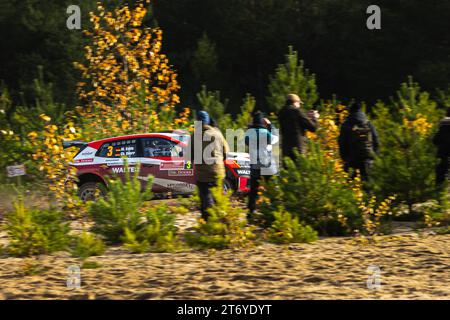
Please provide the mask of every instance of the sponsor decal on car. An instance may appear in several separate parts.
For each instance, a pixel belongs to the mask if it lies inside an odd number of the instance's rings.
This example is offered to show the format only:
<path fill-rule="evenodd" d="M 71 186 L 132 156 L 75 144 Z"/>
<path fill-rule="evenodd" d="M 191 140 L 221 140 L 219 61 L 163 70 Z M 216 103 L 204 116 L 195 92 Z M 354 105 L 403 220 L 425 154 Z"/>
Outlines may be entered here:
<path fill-rule="evenodd" d="M 241 169 L 241 170 L 239 169 L 235 171 L 238 173 L 236 174 L 241 175 L 250 175 L 250 170 L 245 170 Z"/>
<path fill-rule="evenodd" d="M 117 165 L 117 163 L 121 162 L 123 160 L 120 158 L 115 158 L 111 159 L 106 159 L 106 163 L 108 166 L 112 166 Z"/>
<path fill-rule="evenodd" d="M 169 170 L 168 172 L 168 176 L 174 177 L 177 176 L 192 176 L 194 175 L 194 171 L 192 169 L 190 170 Z"/>
<path fill-rule="evenodd" d="M 156 184 L 175 191 L 182 192 L 190 192 L 194 190 L 196 185 L 185 182 L 182 182 L 174 180 L 158 178 L 154 178 L 154 184 Z"/>
<path fill-rule="evenodd" d="M 160 170 L 169 170 L 180 169 L 184 169 L 185 167 L 185 162 L 183 161 L 168 161 L 164 162 L 161 162 L 160 166 Z"/>
<path fill-rule="evenodd" d="M 125 167 L 113 167 L 111 168 L 113 173 L 125 173 Z M 128 167 L 127 166 L 127 170 L 129 173 L 133 173 L 137 171 L 137 168 L 132 166 Z"/>
<path fill-rule="evenodd" d="M 87 158 L 85 159 L 79 159 L 75 160 L 75 163 L 90 163 L 94 161 L 94 158 Z"/>

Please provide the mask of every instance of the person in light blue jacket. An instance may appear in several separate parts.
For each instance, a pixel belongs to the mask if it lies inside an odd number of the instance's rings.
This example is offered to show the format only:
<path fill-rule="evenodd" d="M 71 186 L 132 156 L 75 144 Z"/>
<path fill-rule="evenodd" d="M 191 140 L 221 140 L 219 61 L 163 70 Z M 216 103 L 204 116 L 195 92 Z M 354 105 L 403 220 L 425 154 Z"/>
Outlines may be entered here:
<path fill-rule="evenodd" d="M 265 180 L 278 173 L 278 166 L 275 160 L 272 150 L 272 146 L 278 142 L 278 137 L 272 133 L 272 126 L 269 120 L 263 117 L 261 112 L 258 111 L 253 114 L 253 120 L 245 135 L 245 142 L 249 149 L 250 159 L 250 189 L 248 201 L 248 207 L 249 211 L 248 218 L 252 219 L 255 213 L 257 196 L 261 178 L 265 179 Z"/>

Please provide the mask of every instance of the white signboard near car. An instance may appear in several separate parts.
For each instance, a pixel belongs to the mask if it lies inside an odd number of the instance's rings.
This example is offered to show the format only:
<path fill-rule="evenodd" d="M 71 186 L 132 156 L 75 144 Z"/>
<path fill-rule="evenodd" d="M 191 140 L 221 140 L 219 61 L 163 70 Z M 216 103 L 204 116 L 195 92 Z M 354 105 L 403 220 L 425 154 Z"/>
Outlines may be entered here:
<path fill-rule="evenodd" d="M 7 176 L 10 177 L 22 176 L 26 174 L 25 165 L 21 164 L 23 165 L 6 166 L 7 172 Z"/>

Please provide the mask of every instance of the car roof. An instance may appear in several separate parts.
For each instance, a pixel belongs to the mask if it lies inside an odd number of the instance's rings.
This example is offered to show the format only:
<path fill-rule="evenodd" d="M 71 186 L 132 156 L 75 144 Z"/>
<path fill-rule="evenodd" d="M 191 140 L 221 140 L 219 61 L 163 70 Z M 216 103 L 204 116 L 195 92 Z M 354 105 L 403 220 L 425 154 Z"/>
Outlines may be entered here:
<path fill-rule="evenodd" d="M 121 140 L 129 139 L 146 138 L 152 137 L 155 138 L 162 138 L 167 139 L 176 143 L 184 145 L 185 143 L 176 138 L 180 136 L 180 134 L 174 133 L 144 133 L 140 134 L 135 134 L 119 136 L 111 137 L 98 140 L 90 142 L 88 145 L 93 148 L 97 149 L 103 144 L 106 142 Z"/>

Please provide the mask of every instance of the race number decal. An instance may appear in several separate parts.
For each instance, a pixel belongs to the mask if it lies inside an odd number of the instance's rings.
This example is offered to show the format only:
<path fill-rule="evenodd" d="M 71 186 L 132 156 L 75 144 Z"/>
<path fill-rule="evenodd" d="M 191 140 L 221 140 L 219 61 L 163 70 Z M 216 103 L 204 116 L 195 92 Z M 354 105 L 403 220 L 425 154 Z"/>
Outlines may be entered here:
<path fill-rule="evenodd" d="M 108 148 L 107 156 L 110 157 L 112 156 L 113 152 L 113 146 L 108 146 L 107 150 Z"/>

